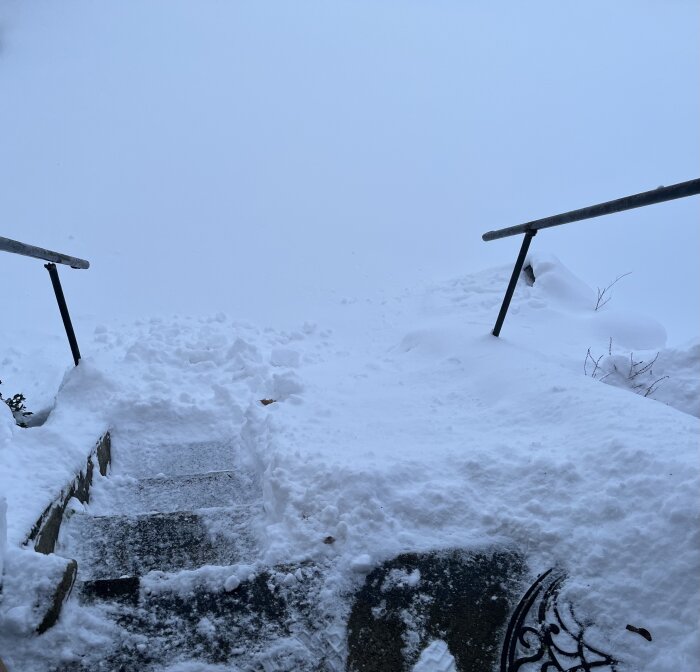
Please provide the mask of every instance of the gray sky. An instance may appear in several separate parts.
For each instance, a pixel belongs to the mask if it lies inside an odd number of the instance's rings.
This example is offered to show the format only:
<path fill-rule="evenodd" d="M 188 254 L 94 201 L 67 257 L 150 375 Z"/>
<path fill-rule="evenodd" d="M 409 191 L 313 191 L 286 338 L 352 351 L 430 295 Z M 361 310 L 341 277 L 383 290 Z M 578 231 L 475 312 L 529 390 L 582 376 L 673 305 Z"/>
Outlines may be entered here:
<path fill-rule="evenodd" d="M 0 234 L 91 259 L 91 271 L 63 273 L 78 316 L 224 311 L 264 323 L 322 321 L 326 303 L 513 262 L 520 240 L 482 243 L 482 232 L 699 176 L 700 5 L 694 1 L 490 2 L 357 0 L 353 2 L 5 2 L 0 3 Z M 655 316 L 667 326 L 671 343 L 700 334 L 700 199 L 694 198 L 543 232 L 532 245 L 551 252 L 594 287 L 632 270 L 617 287 L 613 300 Z M 53 300 L 40 264 L 3 255 L 0 274 L 20 283 L 2 302 L 18 319 L 31 320 Z"/>

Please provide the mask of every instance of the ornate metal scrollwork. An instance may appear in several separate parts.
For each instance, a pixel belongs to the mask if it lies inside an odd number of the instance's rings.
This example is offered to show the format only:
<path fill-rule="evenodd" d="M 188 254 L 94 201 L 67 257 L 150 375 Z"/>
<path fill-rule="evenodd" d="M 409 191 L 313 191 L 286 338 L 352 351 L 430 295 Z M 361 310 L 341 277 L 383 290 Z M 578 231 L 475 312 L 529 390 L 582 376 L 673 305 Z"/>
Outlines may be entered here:
<path fill-rule="evenodd" d="M 551 569 L 541 575 L 528 590 L 514 611 L 508 626 L 501 656 L 501 672 L 589 672 L 593 670 L 604 672 L 617 672 L 619 662 L 585 642 L 585 627 L 576 617 L 570 604 L 564 610 L 558 602 L 560 588 L 566 577 L 562 574 L 557 574 Z"/>

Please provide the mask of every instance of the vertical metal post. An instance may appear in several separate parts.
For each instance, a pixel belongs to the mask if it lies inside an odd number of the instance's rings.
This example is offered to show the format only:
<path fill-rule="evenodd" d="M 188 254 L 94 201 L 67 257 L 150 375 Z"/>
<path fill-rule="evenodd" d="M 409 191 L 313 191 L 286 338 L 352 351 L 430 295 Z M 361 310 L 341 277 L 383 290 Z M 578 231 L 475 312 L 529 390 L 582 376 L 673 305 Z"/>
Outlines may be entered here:
<path fill-rule="evenodd" d="M 525 260 L 532 239 L 538 231 L 533 229 L 525 232 L 524 237 L 519 254 L 516 261 L 510 281 L 508 285 L 498 317 L 494 328 L 492 334 L 498 338 L 507 312 Z"/>
<path fill-rule="evenodd" d="M 81 358 L 76 338 L 61 285 L 57 269 L 55 263 L 47 263 L 45 266 L 49 273 L 58 304 L 61 315 L 69 342 L 75 365 L 77 366 Z"/>

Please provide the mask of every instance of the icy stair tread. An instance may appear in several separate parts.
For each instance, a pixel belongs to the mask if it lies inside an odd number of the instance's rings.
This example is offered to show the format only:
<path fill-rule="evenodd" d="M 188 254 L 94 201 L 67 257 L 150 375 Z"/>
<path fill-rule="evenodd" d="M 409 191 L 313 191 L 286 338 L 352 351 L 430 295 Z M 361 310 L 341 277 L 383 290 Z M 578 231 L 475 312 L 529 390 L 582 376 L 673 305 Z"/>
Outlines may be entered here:
<path fill-rule="evenodd" d="M 155 477 L 129 480 L 123 478 L 103 489 L 90 503 L 89 512 L 94 515 L 139 514 L 152 512 L 165 513 L 180 511 L 190 511 L 207 508 L 250 505 L 260 500 L 260 487 L 251 475 L 238 471 L 219 471 L 206 473 Z"/>
<path fill-rule="evenodd" d="M 253 559 L 256 543 L 250 529 L 251 521 L 258 512 L 254 507 L 240 507 L 205 509 L 195 512 L 183 511 L 131 516 L 94 516 L 77 512 L 65 523 L 61 532 L 61 554 L 78 560 L 78 580 L 129 576 L 141 576 L 153 570 L 167 571 L 196 568 L 206 565 L 228 565 Z"/>
<path fill-rule="evenodd" d="M 118 469 L 120 473 L 140 478 L 147 478 L 160 475 L 173 476 L 203 473 L 224 470 L 238 470 L 240 466 L 237 459 L 235 447 L 230 440 L 164 444 L 153 447 L 133 447 L 131 450 L 120 452 L 113 463 L 113 467 Z"/>

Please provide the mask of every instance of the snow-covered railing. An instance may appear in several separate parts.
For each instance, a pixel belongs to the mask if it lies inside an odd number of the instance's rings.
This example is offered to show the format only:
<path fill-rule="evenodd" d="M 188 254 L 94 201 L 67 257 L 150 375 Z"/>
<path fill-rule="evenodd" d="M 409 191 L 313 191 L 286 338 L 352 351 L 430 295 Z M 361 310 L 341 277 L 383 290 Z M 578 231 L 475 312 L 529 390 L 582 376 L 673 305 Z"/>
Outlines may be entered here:
<path fill-rule="evenodd" d="M 63 264 L 75 269 L 86 269 L 90 267 L 89 261 L 61 253 L 27 244 L 0 236 L 0 251 L 36 258 L 50 262 L 44 265 L 49 273 L 63 322 L 69 342 L 75 365 L 77 366 L 81 357 L 77 342 L 60 281 L 56 264 Z"/>
<path fill-rule="evenodd" d="M 524 233 L 523 242 L 492 334 L 498 338 L 532 239 L 540 229 L 548 228 L 574 222 L 690 196 L 700 194 L 700 179 L 695 179 L 667 187 L 663 187 L 610 201 L 509 227 L 484 233 L 481 238 L 486 242 Z"/>

